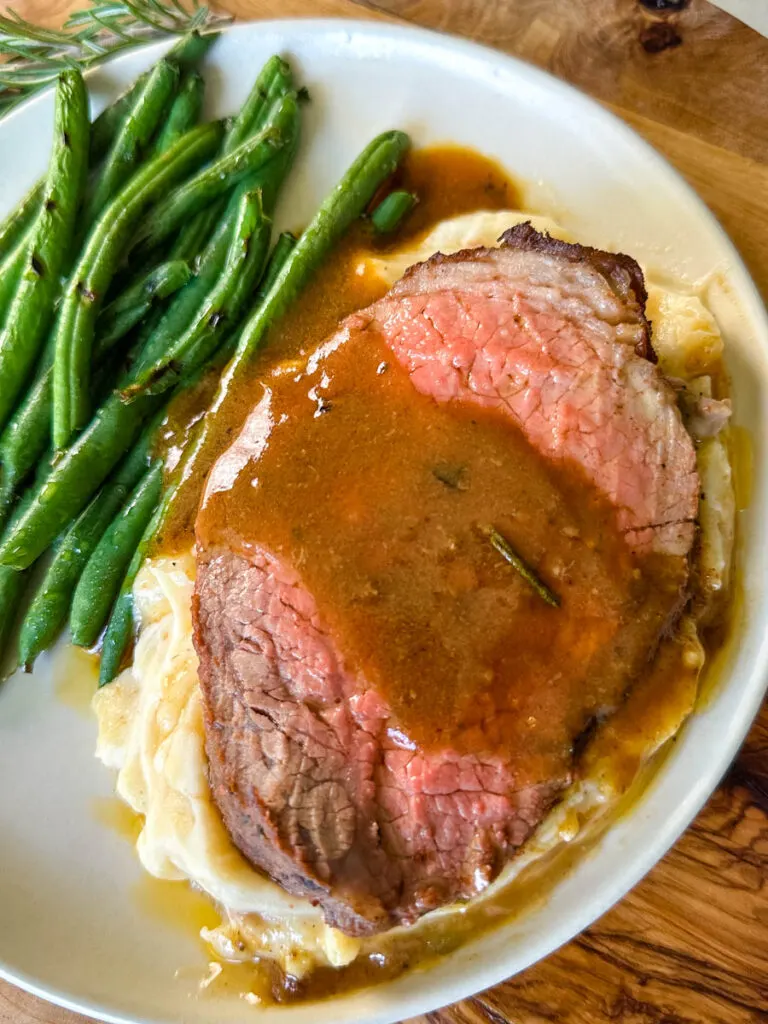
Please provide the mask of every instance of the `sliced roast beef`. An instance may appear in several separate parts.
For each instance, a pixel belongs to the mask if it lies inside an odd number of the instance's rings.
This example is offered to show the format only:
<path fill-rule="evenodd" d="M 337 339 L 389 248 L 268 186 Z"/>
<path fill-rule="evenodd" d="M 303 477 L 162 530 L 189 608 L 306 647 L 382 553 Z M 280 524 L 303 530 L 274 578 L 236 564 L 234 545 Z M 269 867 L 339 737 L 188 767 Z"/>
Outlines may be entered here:
<path fill-rule="evenodd" d="M 385 298 L 350 318 L 311 357 L 303 373 L 269 379 L 240 436 L 212 469 L 198 519 L 198 575 L 193 605 L 212 789 L 228 829 L 243 854 L 292 893 L 320 903 L 329 922 L 354 935 L 376 932 L 482 891 L 528 838 L 574 775 L 580 738 L 614 708 L 651 663 L 660 635 L 672 628 L 684 596 L 698 500 L 694 453 L 670 388 L 653 363 L 640 269 L 631 259 L 550 240 L 523 226 L 506 233 L 500 247 L 437 257 L 411 269 Z M 507 564 L 488 541 L 489 527 L 501 531 L 522 559 L 523 572 Z M 547 605 L 525 577 L 530 569 L 550 587 L 560 606 Z"/>
<path fill-rule="evenodd" d="M 694 447 L 682 424 L 674 393 L 652 362 L 649 327 L 644 315 L 645 292 L 641 270 L 634 260 L 549 238 L 523 224 L 506 231 L 500 247 L 436 257 L 411 269 L 384 300 L 370 310 L 408 371 L 415 387 L 439 400 L 462 399 L 505 410 L 522 428 L 533 445 L 550 458 L 576 460 L 619 510 L 619 520 L 632 546 L 683 555 L 691 548 L 698 497 Z"/>

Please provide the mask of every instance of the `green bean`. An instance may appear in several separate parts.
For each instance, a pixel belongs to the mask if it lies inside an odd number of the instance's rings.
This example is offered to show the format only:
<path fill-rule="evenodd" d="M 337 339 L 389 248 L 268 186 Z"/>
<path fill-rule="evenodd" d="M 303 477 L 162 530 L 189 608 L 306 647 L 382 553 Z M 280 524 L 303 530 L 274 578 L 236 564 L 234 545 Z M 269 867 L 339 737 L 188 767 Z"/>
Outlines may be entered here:
<path fill-rule="evenodd" d="M 60 277 L 65 265 L 87 169 L 89 128 L 87 92 L 81 74 L 73 69 L 60 74 L 56 92 L 54 147 L 40 211 L 32 231 L 26 268 L 10 307 L 0 339 L 0 428 L 4 425 L 39 353 L 53 315 L 54 302 L 60 285 Z"/>
<path fill-rule="evenodd" d="M 397 229 L 403 220 L 411 212 L 417 201 L 415 194 L 402 190 L 398 190 L 390 193 L 380 202 L 371 215 L 371 221 L 374 228 L 379 234 L 386 234 L 391 233 Z"/>
<path fill-rule="evenodd" d="M 248 176 L 234 191 L 214 233 L 199 260 L 195 278 L 177 295 L 142 346 L 141 369 L 154 365 L 171 349 L 186 331 L 203 305 L 206 296 L 217 280 L 224 264 L 232 236 L 233 225 L 238 215 L 239 204 L 245 192 L 260 188 L 262 192 L 262 208 L 269 218 L 274 208 L 279 188 L 287 174 L 298 137 L 299 121 L 299 110 L 294 96 L 287 96 L 279 105 L 280 128 L 287 140 L 279 158 L 269 162 L 266 166 Z"/>
<path fill-rule="evenodd" d="M 10 525 L 0 543 L 0 564 L 9 564 L 22 568 L 31 564 L 50 544 L 61 530 L 86 504 L 135 437 L 143 421 L 164 402 L 161 396 L 145 394 L 126 405 L 115 394 L 107 398 L 86 429 L 69 449 L 63 452 L 50 469 L 38 479 L 32 489 L 30 507 Z M 280 160 L 275 162 L 284 174 L 295 145 L 295 140 Z M 192 373 L 201 365 L 192 359 L 180 369 L 181 375 Z M 277 180 L 265 182 L 264 192 L 276 193 Z M 267 178 L 277 175 L 273 168 Z M 190 353 L 197 358 L 200 353 Z"/>
<path fill-rule="evenodd" d="M 165 122 L 161 128 L 154 144 L 153 155 L 158 155 L 166 150 L 186 132 L 198 122 L 202 108 L 204 96 L 204 80 L 196 71 L 190 71 L 185 74 L 180 83 L 178 93 L 173 102 Z"/>
<path fill-rule="evenodd" d="M 226 256 L 233 224 L 228 216 L 221 218 L 213 235 L 199 258 L 197 272 L 184 289 L 179 292 L 164 311 L 158 311 L 158 316 L 147 322 L 147 331 L 142 331 L 137 347 L 137 356 L 134 367 L 150 365 L 161 358 L 187 328 L 201 307 L 208 292 L 212 288 L 219 276 Z"/>
<path fill-rule="evenodd" d="M 243 143 L 250 136 L 262 129 L 267 119 L 267 114 L 274 102 L 292 89 L 292 76 L 290 65 L 276 54 L 266 62 L 237 116 L 232 122 L 227 132 L 223 146 L 224 153 L 229 153 Z"/>
<path fill-rule="evenodd" d="M 163 518 L 163 510 L 166 500 L 164 496 L 146 528 L 132 558 L 119 592 L 102 642 L 99 686 L 104 685 L 112 681 L 118 673 L 133 635 L 134 626 L 133 611 L 133 586 L 137 575 L 156 537 L 158 528 Z M 190 368 L 182 378 L 174 394 L 196 387 L 207 372 L 219 372 L 229 360 L 234 350 L 235 335 L 233 334 L 221 347 L 208 364 Z M 161 412 L 146 431 L 153 430 L 162 417 Z"/>
<path fill-rule="evenodd" d="M 7 642 L 16 624 L 29 575 L 29 570 L 19 572 L 9 567 L 0 565 L 0 679 L 14 671 L 18 664 L 2 665 L 3 653 L 7 647 Z M 31 500 L 26 494 L 19 503 L 14 512 L 12 522 L 16 521 L 28 508 Z"/>
<path fill-rule="evenodd" d="M 111 145 L 118 130 L 133 102 L 140 85 L 146 80 L 147 74 L 143 74 L 131 89 L 102 111 L 93 122 L 91 128 L 89 164 L 92 168 L 102 159 Z M 0 225 L 0 260 L 4 260 L 22 238 L 38 213 L 45 185 L 45 177 L 35 183 L 17 207 L 12 210 Z M 0 268 L 0 281 L 4 283 L 8 275 Z"/>
<path fill-rule="evenodd" d="M 99 687 L 106 685 L 116 677 L 120 670 L 134 633 L 133 588 L 136 577 L 156 538 L 160 527 L 165 519 L 168 503 L 167 491 L 154 513 L 137 547 L 127 571 L 102 641 Z M 219 372 L 226 365 L 234 351 L 236 335 L 234 334 L 222 345 L 209 365 L 196 367 L 183 377 L 178 386 L 177 392 L 197 386 L 206 372 Z"/>
<path fill-rule="evenodd" d="M 266 215 L 263 204 L 263 193 L 261 189 L 253 189 L 250 194 L 258 197 L 258 206 L 259 216 L 256 227 L 247 245 L 247 251 L 242 260 L 242 268 L 236 275 L 234 283 L 228 302 L 228 311 L 226 315 L 229 322 L 229 334 L 234 333 L 242 318 L 243 313 L 249 308 L 267 266 L 272 228 L 271 218 Z M 198 355 L 191 359 L 192 363 L 202 361 Z M 203 350 L 207 350 L 204 341 Z M 209 358 L 206 354 L 205 361 Z"/>
<path fill-rule="evenodd" d="M 269 325 L 278 317 L 282 315 L 333 246 L 353 221 L 361 215 L 382 183 L 393 173 L 410 144 L 408 136 L 398 131 L 388 131 L 376 137 L 355 160 L 333 191 L 323 203 L 289 255 L 263 302 L 257 305 L 250 319 L 243 328 L 234 361 L 233 372 L 241 365 L 248 362 L 261 342 Z"/>
<path fill-rule="evenodd" d="M 94 355 L 98 358 L 110 349 L 117 330 L 128 316 L 132 319 L 129 329 L 136 325 L 143 317 L 152 303 L 167 298 L 185 286 L 194 275 L 187 262 L 179 259 L 174 259 L 160 263 L 130 282 L 123 292 L 102 309 L 96 321 L 94 344 Z M 117 338 L 122 337 L 122 333 L 118 333 Z"/>
<path fill-rule="evenodd" d="M 187 130 L 197 122 L 204 85 L 202 79 L 192 67 L 207 51 L 211 44 L 218 37 L 216 33 L 202 37 L 194 31 L 166 53 L 164 61 L 181 70 L 183 74 L 178 97 L 175 98 L 164 124 L 160 129 L 159 137 L 151 147 L 147 159 L 153 158 L 166 150 Z M 136 81 L 129 91 L 115 103 L 120 109 L 117 116 L 112 115 L 109 127 L 112 134 L 105 142 L 104 151 L 111 145 L 114 137 L 135 105 L 136 99 L 146 84 L 151 72 L 145 72 Z M 107 108 L 94 122 L 93 130 L 97 131 L 103 118 L 112 113 L 112 108 Z M 92 152 L 92 165 L 97 162 Z"/>
<path fill-rule="evenodd" d="M 104 157 L 109 150 L 128 113 L 133 106 L 136 98 L 146 82 L 149 72 L 146 72 L 139 76 L 130 88 L 102 111 L 93 122 L 91 131 L 89 163 L 91 167 L 95 167 Z"/>
<path fill-rule="evenodd" d="M 0 463 L 2 467 L 2 480 L 0 484 L 0 527 L 5 520 L 8 506 L 18 488 L 30 475 L 35 466 L 39 465 L 49 447 L 50 439 L 53 354 L 47 345 L 32 385 L 0 437 Z M 110 376 L 114 379 L 114 368 L 102 367 L 95 379 L 95 395 L 103 394 L 105 379 Z"/>
<path fill-rule="evenodd" d="M 61 536 L 56 543 L 54 553 L 24 618 L 19 635 L 19 662 L 30 666 L 40 654 L 55 642 L 67 621 L 73 593 L 83 570 L 107 528 L 137 484 L 146 473 L 158 424 L 156 419 L 146 428 L 138 442 L 112 477 L 75 521 Z"/>
<path fill-rule="evenodd" d="M 0 543 L 0 563 L 25 568 L 32 564 L 50 545 L 69 522 L 84 508 L 125 452 L 133 444 L 144 422 L 162 403 L 162 396 L 141 396 L 127 405 L 115 394 L 111 394 L 104 401 L 85 430 L 75 440 L 31 486 L 29 507 L 9 524 Z"/>
<path fill-rule="evenodd" d="M 71 519 L 80 512 L 133 441 L 147 417 L 164 404 L 164 396 L 143 393 L 129 403 L 123 402 L 117 393 L 109 395 L 86 428 L 36 481 L 30 491 L 30 506 L 12 521 L 0 542 L 0 563 L 22 568 L 28 567 L 42 554 Z M 197 370 L 209 354 L 196 348 L 179 366 L 178 371 L 183 378 Z"/>
<path fill-rule="evenodd" d="M 2 466 L 2 493 L 6 501 L 12 497 L 16 489 L 42 457 L 48 447 L 50 437 L 51 391 L 53 349 L 50 339 L 41 356 L 35 377 L 24 398 L 17 408 L 0 436 L 0 462 Z"/>
<path fill-rule="evenodd" d="M 207 296 L 218 280 L 227 257 L 231 240 L 234 222 L 238 214 L 239 204 L 245 191 L 241 185 L 232 196 L 208 244 L 200 256 L 196 275 L 183 291 L 179 293 L 158 320 L 152 332 L 146 335 L 142 345 L 141 358 L 134 363 L 133 375 L 126 383 L 129 387 L 133 382 L 133 377 L 143 369 L 163 362 L 168 351 L 177 347 L 178 341 L 200 317 L 205 305 Z M 242 302 L 238 299 L 238 311 L 242 311 Z M 262 199 L 262 210 L 266 214 L 265 204 Z"/>
<path fill-rule="evenodd" d="M 13 507 L 13 501 L 15 492 L 13 487 L 9 485 L 7 486 L 4 480 L 0 484 L 0 530 L 4 526 Z"/>
<path fill-rule="evenodd" d="M 122 398 L 131 398 L 151 387 L 153 392 L 163 391 L 175 384 L 178 377 L 174 368 L 188 362 L 190 353 L 203 353 L 203 359 L 218 346 L 219 341 L 237 320 L 245 300 L 251 293 L 263 270 L 271 231 L 271 222 L 263 210 L 260 190 L 244 193 L 238 204 L 236 218 L 232 228 L 225 262 L 217 280 L 186 329 L 167 349 L 154 358 L 151 351 L 132 369 L 121 389 Z"/>
<path fill-rule="evenodd" d="M 44 187 L 44 178 L 37 182 L 20 203 L 5 219 L 0 226 L 0 259 L 4 259 L 11 252 L 26 233 L 36 216 L 39 209 Z"/>
<path fill-rule="evenodd" d="M 103 686 L 112 681 L 119 672 L 134 632 L 133 603 L 133 586 L 137 575 L 157 536 L 159 528 L 165 517 L 165 510 L 168 503 L 168 492 L 166 492 L 147 527 L 130 564 L 113 609 L 102 644 L 99 686 Z M 234 351 L 236 336 L 234 331 L 215 354 L 209 363 L 192 368 L 183 376 L 174 394 L 197 387 L 206 373 L 218 373 L 229 361 Z"/>
<path fill-rule="evenodd" d="M 226 132 L 222 150 L 223 154 L 230 152 L 252 134 L 263 127 L 276 101 L 292 89 L 291 69 L 280 57 L 272 57 L 266 63 L 237 117 L 231 122 Z M 170 258 L 180 258 L 189 262 L 196 258 L 210 238 L 213 228 L 223 213 L 226 203 L 221 199 L 193 217 L 181 228 L 171 250 Z"/>
<path fill-rule="evenodd" d="M 105 108 L 94 120 L 91 127 L 89 166 L 94 167 L 104 158 L 149 74 L 147 71 L 140 76 L 128 90 Z M 20 239 L 38 211 L 45 179 L 40 179 L 21 202 L 0 225 L 0 259 L 4 258 Z M 185 71 L 200 61 L 219 34 L 214 33 L 201 36 L 196 31 L 186 36 L 167 53 L 164 59 Z"/>
<path fill-rule="evenodd" d="M 294 144 L 286 149 L 280 159 L 270 162 L 265 168 L 251 175 L 236 188 L 222 214 L 217 203 L 198 217 L 205 217 L 213 211 L 218 220 L 215 232 L 198 260 L 195 278 L 175 298 L 165 312 L 159 310 L 147 321 L 134 350 L 140 351 L 142 364 L 149 365 L 163 355 L 190 326 L 199 310 L 208 292 L 212 288 L 223 265 L 231 236 L 232 218 L 237 216 L 239 203 L 246 191 L 261 188 L 262 208 L 267 215 L 273 210 L 280 187 L 289 171 L 298 135 L 298 108 L 295 108 L 296 119 L 293 128 Z M 242 300 L 236 296 L 236 306 L 241 311 L 249 293 L 245 292 Z M 250 289 L 250 277 L 247 273 L 241 280 Z M 175 379 L 175 372 L 169 379 Z"/>
<path fill-rule="evenodd" d="M 208 412 L 198 426 L 187 447 L 173 483 L 166 492 L 159 514 L 158 528 L 162 529 L 174 509 L 184 504 L 184 495 L 189 487 L 197 487 L 202 467 L 208 467 L 216 455 L 216 433 L 212 426 L 215 417 L 230 395 L 232 382 L 242 373 L 262 341 L 270 324 L 283 314 L 329 251 L 353 221 L 361 215 L 382 183 L 393 173 L 411 143 L 403 132 L 391 131 L 377 136 L 356 159 L 335 188 L 322 204 L 312 221 L 286 259 L 266 296 L 257 300 L 251 316 L 242 329 L 235 354 L 221 378 L 215 398 Z"/>
<path fill-rule="evenodd" d="M 152 210 L 138 234 L 137 243 L 143 251 L 151 250 L 180 228 L 184 222 L 233 187 L 250 173 L 264 167 L 288 142 L 282 127 L 286 120 L 293 117 L 292 107 L 296 104 L 295 95 L 288 94 L 279 102 L 271 120 L 260 132 L 198 173 Z"/>
<path fill-rule="evenodd" d="M 84 569 L 73 595 L 70 619 L 70 626 L 73 643 L 78 646 L 90 647 L 94 645 L 106 624 L 135 551 L 160 499 L 163 481 L 163 460 L 157 459 L 145 474 L 126 503 L 107 528 Z"/>
<path fill-rule="evenodd" d="M 154 67 L 136 96 L 134 104 L 126 115 L 93 185 L 84 207 L 82 222 L 86 228 L 93 224 L 109 202 L 131 176 L 149 144 L 160 122 L 177 87 L 179 74 L 178 69 L 171 63 L 161 60 Z"/>
<path fill-rule="evenodd" d="M 127 114 L 134 104 L 137 96 L 145 84 L 150 72 L 146 72 L 139 76 L 130 88 L 98 115 L 92 125 L 90 162 L 93 167 L 103 158 L 109 149 Z M 202 36 L 197 32 L 193 32 L 184 37 L 167 52 L 163 59 L 184 71 L 198 64 L 219 34 L 215 33 Z"/>
<path fill-rule="evenodd" d="M 44 454 L 50 442 L 53 365 L 53 347 L 51 339 L 42 356 L 32 384 L 0 436 L 0 464 L 2 468 L 2 485 L 0 489 L 0 505 L 9 499 Z M 143 318 L 155 302 L 166 297 L 183 286 L 191 276 L 187 265 L 179 260 L 155 267 L 146 277 L 104 309 L 97 322 L 94 356 L 96 365 L 102 365 L 105 357 L 121 338 Z"/>
<path fill-rule="evenodd" d="M 18 289 L 19 282 L 26 264 L 33 227 L 29 227 L 16 244 L 5 257 L 0 265 L 0 327 L 4 326 L 9 308 Z"/>
<path fill-rule="evenodd" d="M 259 285 L 257 300 L 262 299 L 268 293 L 297 241 L 296 237 L 291 232 L 284 232 L 279 235 L 269 259 L 263 278 Z"/>
<path fill-rule="evenodd" d="M 286 145 L 277 156 L 263 167 L 253 172 L 244 178 L 234 195 L 257 189 L 261 190 L 263 207 L 269 216 L 273 216 L 280 190 L 292 166 L 298 145 L 299 138 L 300 118 L 299 105 L 295 94 L 291 93 L 280 99 L 277 104 L 286 116 L 283 129 L 286 139 Z"/>
<path fill-rule="evenodd" d="M 193 31 L 184 36 L 170 49 L 166 52 L 164 59 L 178 66 L 183 72 L 195 68 L 205 56 L 210 48 L 219 36 L 219 32 L 213 32 L 202 34 L 196 30 Z"/>
<path fill-rule="evenodd" d="M 102 641 L 99 687 L 108 684 L 115 678 L 121 667 L 134 633 L 133 588 L 136 577 L 154 542 L 168 506 L 168 493 L 167 491 L 154 513 L 137 547 L 122 584 Z M 236 337 L 234 333 L 221 347 L 208 365 L 190 369 L 179 383 L 176 393 L 197 386 L 205 372 L 220 372 L 232 356 Z"/>
<path fill-rule="evenodd" d="M 112 611 L 102 642 L 99 681 L 99 688 L 113 681 L 120 671 L 134 632 L 133 595 L 133 585 L 154 538 L 160 518 L 162 505 L 159 505 L 147 526 L 131 560 Z"/>
<path fill-rule="evenodd" d="M 169 259 L 180 259 L 190 263 L 197 259 L 208 241 L 215 225 L 221 216 L 226 205 L 226 200 L 222 199 L 213 204 L 207 209 L 202 211 L 189 220 L 180 231 L 173 243 L 169 252 Z"/>
<path fill-rule="evenodd" d="M 28 492 L 28 498 L 23 510 L 13 518 L 0 541 L 0 565 L 8 565 L 21 569 L 29 567 L 50 545 L 61 531 L 85 506 L 138 435 L 144 421 L 166 403 L 163 395 L 142 394 L 129 403 L 123 402 L 117 393 L 112 393 L 106 398 L 83 433 L 40 474 Z M 179 369 L 181 380 L 179 389 L 185 387 L 201 368 L 209 353 L 194 351 Z"/>
<path fill-rule="evenodd" d="M 190 71 L 183 76 L 178 92 L 172 104 L 164 123 L 160 129 L 151 150 L 150 157 L 157 157 L 166 151 L 198 122 L 203 100 L 204 82 L 201 76 L 194 71 Z M 199 251 L 199 247 L 187 257 L 175 254 L 170 257 L 172 260 L 181 259 L 190 264 Z M 136 275 L 128 280 L 127 288 L 135 281 Z M 145 262 L 155 262 L 154 258 Z M 155 256 L 160 256 L 159 251 Z"/>
<path fill-rule="evenodd" d="M 142 278 L 131 285 L 111 303 L 103 309 L 97 321 L 93 355 L 98 359 L 143 319 L 154 303 L 167 297 L 183 288 L 193 276 L 187 263 L 181 260 L 172 260 L 158 265 Z"/>
<path fill-rule="evenodd" d="M 5 566 L 0 566 L 0 678 L 3 678 L 3 656 L 12 631 L 15 625 L 28 573 L 20 572 Z M 11 671 L 17 666 L 13 665 Z"/>
<path fill-rule="evenodd" d="M 125 245 L 136 224 L 150 203 L 215 152 L 220 142 L 222 127 L 218 122 L 193 128 L 169 150 L 140 169 L 107 207 L 92 231 L 87 244 L 71 277 L 61 304 L 55 331 L 55 343 L 53 411 L 53 441 L 56 448 L 61 449 L 69 442 L 74 432 L 86 423 L 90 404 L 90 365 L 95 323 L 100 304 L 123 254 Z"/>

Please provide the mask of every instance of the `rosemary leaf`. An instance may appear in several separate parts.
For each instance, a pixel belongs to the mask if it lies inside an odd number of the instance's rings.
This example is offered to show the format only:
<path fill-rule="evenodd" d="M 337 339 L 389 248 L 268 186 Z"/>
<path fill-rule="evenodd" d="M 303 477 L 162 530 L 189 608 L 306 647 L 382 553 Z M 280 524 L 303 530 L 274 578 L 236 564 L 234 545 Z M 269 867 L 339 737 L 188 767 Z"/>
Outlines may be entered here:
<path fill-rule="evenodd" d="M 27 21 L 11 8 L 0 14 L 0 57 L 6 57 L 5 63 L 0 63 L 0 116 L 22 101 L 53 82 L 61 71 L 71 66 L 84 71 L 122 51 L 163 37 L 184 35 L 193 30 L 211 31 L 230 21 L 229 17 L 215 14 L 197 0 L 192 0 L 187 7 L 181 0 L 90 0 L 87 6 L 71 14 L 61 30 L 47 29 Z"/>
<path fill-rule="evenodd" d="M 469 488 L 466 479 L 466 467 L 462 465 L 458 465 L 449 463 L 439 463 L 432 468 L 432 473 L 434 477 L 446 486 L 454 490 L 465 491 Z"/>
<path fill-rule="evenodd" d="M 538 577 L 534 571 L 514 550 L 506 539 L 494 527 L 488 527 L 485 531 L 491 544 L 495 549 L 519 574 L 536 592 L 547 604 L 553 607 L 560 607 L 560 598 L 550 590 L 544 582 Z"/>

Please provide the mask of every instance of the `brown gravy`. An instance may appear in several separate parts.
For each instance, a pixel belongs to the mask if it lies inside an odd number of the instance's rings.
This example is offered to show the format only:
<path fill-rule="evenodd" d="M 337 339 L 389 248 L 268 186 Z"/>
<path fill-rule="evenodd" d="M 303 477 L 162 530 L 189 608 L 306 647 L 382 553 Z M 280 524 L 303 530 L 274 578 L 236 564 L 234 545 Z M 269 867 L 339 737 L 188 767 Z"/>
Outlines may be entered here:
<path fill-rule="evenodd" d="M 674 577 L 668 587 L 659 563 L 635 561 L 614 524 L 614 513 L 574 468 L 544 460 L 502 414 L 462 404 L 439 404 L 417 392 L 386 346 L 366 332 L 356 331 L 305 373 L 274 368 L 246 428 L 249 458 L 237 476 L 208 496 L 196 520 L 198 540 L 207 547 L 223 544 L 244 553 L 257 542 L 299 572 L 353 674 L 359 673 L 388 701 L 399 729 L 422 748 L 450 747 L 461 752 L 503 755 L 519 787 L 567 774 L 574 740 L 594 715 L 619 703 L 628 681 L 644 662 L 661 622 L 676 598 Z M 497 528 L 561 600 L 554 609 L 493 549 L 484 530 Z"/>
<path fill-rule="evenodd" d="M 395 178 L 395 185 L 413 192 L 419 199 L 418 204 L 405 223 L 396 243 L 397 248 L 401 248 L 405 239 L 422 234 L 441 220 L 480 210 L 519 209 L 521 204 L 520 190 L 497 163 L 469 149 L 453 146 L 443 146 L 412 151 L 403 163 Z"/>

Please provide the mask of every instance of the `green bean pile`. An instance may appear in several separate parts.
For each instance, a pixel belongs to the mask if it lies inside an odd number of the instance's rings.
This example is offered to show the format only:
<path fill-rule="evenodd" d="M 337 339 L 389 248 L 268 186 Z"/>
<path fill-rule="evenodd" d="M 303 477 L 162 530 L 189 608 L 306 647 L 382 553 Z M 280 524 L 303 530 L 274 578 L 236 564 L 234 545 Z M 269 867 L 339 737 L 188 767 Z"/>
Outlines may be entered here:
<path fill-rule="evenodd" d="M 286 310 L 350 224 L 364 214 L 409 147 L 407 135 L 393 130 L 376 137 L 357 158 L 299 238 L 283 232 L 270 250 L 273 212 L 297 151 L 303 91 L 296 88 L 290 66 L 277 55 L 266 62 L 240 112 L 230 121 L 199 123 L 205 86 L 197 67 L 216 36 L 191 33 L 91 123 L 86 86 L 77 69 L 64 70 L 56 84 L 54 140 L 47 174 L 0 226 L 0 558 L 0 657 L 6 669 L 31 665 L 69 627 L 73 643 L 101 650 L 100 684 L 111 682 L 124 664 L 134 636 L 133 583 L 154 538 L 173 511 L 182 483 L 211 457 L 210 438 L 212 418 L 264 339 L 268 326 Z M 187 443 L 179 469 L 169 484 L 156 442 L 169 402 L 209 373 L 220 373 L 217 396 Z M 405 193 L 392 193 L 371 215 L 375 231 L 391 232 L 416 201 Z"/>

